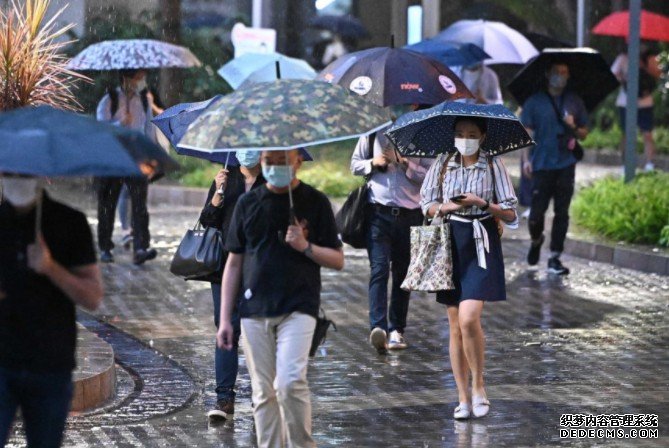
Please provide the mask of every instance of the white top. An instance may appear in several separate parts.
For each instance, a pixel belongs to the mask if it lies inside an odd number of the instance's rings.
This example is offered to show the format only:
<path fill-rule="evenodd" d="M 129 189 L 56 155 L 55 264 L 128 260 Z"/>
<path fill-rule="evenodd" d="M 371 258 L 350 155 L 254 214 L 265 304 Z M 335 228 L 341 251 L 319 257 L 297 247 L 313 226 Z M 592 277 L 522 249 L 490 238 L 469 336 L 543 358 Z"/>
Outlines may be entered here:
<path fill-rule="evenodd" d="M 628 73 L 628 54 L 620 53 L 612 64 L 611 70 L 618 80 L 622 82 L 626 82 Z M 616 106 L 621 107 L 626 107 L 627 103 L 627 96 L 625 87 L 621 86 L 616 101 Z M 648 95 L 638 99 L 638 107 L 643 108 L 652 107 L 654 103 L 652 95 Z"/>
<path fill-rule="evenodd" d="M 502 104 L 502 91 L 499 87 L 499 79 L 494 71 L 490 68 L 484 65 L 478 70 L 470 71 L 464 68 L 462 69 L 460 77 L 467 87 L 477 98 L 480 97 L 484 99 L 486 104 Z M 477 102 L 471 99 L 466 102 Z"/>

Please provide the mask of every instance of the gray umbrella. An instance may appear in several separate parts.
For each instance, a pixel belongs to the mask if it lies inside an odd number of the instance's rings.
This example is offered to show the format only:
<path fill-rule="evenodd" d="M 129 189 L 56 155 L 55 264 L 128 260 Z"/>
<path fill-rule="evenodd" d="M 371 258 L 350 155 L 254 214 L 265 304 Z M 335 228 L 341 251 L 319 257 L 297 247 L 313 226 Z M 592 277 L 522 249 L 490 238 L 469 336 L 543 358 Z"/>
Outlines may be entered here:
<path fill-rule="evenodd" d="M 69 62 L 67 68 L 74 70 L 112 70 L 135 69 L 175 68 L 185 68 L 201 66 L 201 62 L 187 48 L 160 41 L 148 39 L 122 39 L 105 41 L 91 45 L 82 51 Z"/>

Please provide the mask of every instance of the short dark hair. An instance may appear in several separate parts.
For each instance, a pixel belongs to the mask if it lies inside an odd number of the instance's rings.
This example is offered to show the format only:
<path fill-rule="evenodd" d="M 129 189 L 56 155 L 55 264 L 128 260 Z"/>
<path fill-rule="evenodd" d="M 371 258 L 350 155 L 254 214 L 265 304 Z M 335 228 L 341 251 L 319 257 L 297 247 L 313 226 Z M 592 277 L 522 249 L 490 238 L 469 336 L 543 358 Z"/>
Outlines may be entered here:
<path fill-rule="evenodd" d="M 457 125 L 457 124 L 461 122 L 468 121 L 472 123 L 477 126 L 481 133 L 485 134 L 487 130 L 487 120 L 481 117 L 465 116 L 460 116 L 455 119 L 453 126 L 454 131 Z"/>
<path fill-rule="evenodd" d="M 123 69 L 125 70 L 120 70 L 119 73 L 120 78 L 132 78 L 136 75 L 139 70 L 137 69 Z"/>

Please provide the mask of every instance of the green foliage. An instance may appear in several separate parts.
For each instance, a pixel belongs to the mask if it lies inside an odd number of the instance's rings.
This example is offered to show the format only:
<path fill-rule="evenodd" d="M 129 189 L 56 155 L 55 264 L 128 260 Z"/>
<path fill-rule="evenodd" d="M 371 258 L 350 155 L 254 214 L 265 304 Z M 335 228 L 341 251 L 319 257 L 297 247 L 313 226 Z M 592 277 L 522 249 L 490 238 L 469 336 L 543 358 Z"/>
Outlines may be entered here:
<path fill-rule="evenodd" d="M 667 225 L 662 229 L 660 237 L 659 244 L 666 247 L 669 247 L 669 225 Z"/>
<path fill-rule="evenodd" d="M 302 170 L 299 174 L 300 179 L 321 191 L 331 197 L 345 197 L 354 189 L 361 185 L 363 181 L 361 177 L 352 176 L 348 170 L 343 170 L 340 165 L 334 162 L 319 162 Z"/>
<path fill-rule="evenodd" d="M 611 177 L 599 180 L 579 192 L 573 202 L 571 211 L 574 221 L 581 226 L 603 236 L 632 243 L 658 244 L 663 239 L 665 246 L 669 232 L 667 228 L 669 224 L 669 173 L 655 172 L 638 175 L 631 183 L 626 184 L 620 179 Z"/>
<path fill-rule="evenodd" d="M 581 143 L 585 149 L 607 149 L 618 150 L 622 135 L 622 129 L 616 124 L 606 131 L 599 128 L 592 129 L 585 140 Z M 665 127 L 657 127 L 653 129 L 653 134 L 656 146 L 656 152 L 659 154 L 669 154 L 669 128 Z M 642 136 L 639 132 L 637 135 L 637 153 L 643 153 L 643 143 Z"/>

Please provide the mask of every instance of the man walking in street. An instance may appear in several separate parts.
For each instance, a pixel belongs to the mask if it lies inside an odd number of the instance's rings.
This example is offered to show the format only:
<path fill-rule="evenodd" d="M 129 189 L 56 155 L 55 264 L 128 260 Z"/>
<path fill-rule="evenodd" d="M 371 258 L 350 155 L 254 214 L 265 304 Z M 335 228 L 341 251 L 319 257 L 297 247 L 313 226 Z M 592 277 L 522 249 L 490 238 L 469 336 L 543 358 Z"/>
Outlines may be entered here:
<path fill-rule="evenodd" d="M 560 256 L 563 250 L 569 223 L 569 207 L 574 192 L 576 159 L 573 154 L 577 139 L 583 139 L 588 135 L 587 120 L 587 112 L 582 99 L 572 92 L 566 89 L 570 74 L 569 65 L 557 62 L 552 65 L 546 75 L 548 83 L 547 90 L 536 93 L 526 100 L 521 115 L 521 120 L 536 141 L 536 145 L 530 155 L 529 148 L 526 148 L 523 169 L 524 173 L 533 178 L 533 187 L 529 223 L 531 245 L 527 257 L 528 265 L 535 265 L 539 262 L 541 247 L 545 239 L 543 234 L 545 214 L 552 198 L 554 205 L 554 217 L 552 226 L 550 247 L 551 255 L 548 261 L 548 272 L 559 275 L 568 275 L 570 270 L 560 262 Z"/>
<path fill-rule="evenodd" d="M 3 196 L 0 205 L 0 446 L 5 446 L 18 409 L 20 408 L 29 447 L 55 447 L 60 446 L 73 392 L 72 373 L 75 366 L 75 345 L 77 336 L 75 304 L 94 311 L 104 296 L 91 233 L 86 218 L 82 213 L 50 199 L 46 193 L 42 193 L 39 180 L 33 177 L 6 175 L 1 179 Z M 41 232 L 36 236 L 37 207 L 41 208 Z"/>
<path fill-rule="evenodd" d="M 315 447 L 311 432 L 311 404 L 307 376 L 307 361 L 320 304 L 321 279 L 320 266 L 343 270 L 344 258 L 330 202 L 325 195 L 297 179 L 296 174 L 302 163 L 298 150 L 287 151 L 264 151 L 261 158 L 262 172 L 267 184 L 242 195 L 236 205 L 226 242 L 229 254 L 223 276 L 221 314 L 217 340 L 220 347 L 229 350 L 234 346 L 234 333 L 231 317 L 236 302 L 241 320 L 242 341 L 252 385 L 253 409 L 259 447 Z"/>
<path fill-rule="evenodd" d="M 387 350 L 405 349 L 407 345 L 404 335 L 407 321 L 410 293 L 400 288 L 408 269 L 410 258 L 410 227 L 420 225 L 423 219 L 420 204 L 420 188 L 432 160 L 415 158 L 408 159 L 400 156 L 381 130 L 372 136 L 359 138 L 351 160 L 351 171 L 354 175 L 365 176 L 370 188 L 367 237 L 367 249 L 370 263 L 369 298 L 370 342 L 381 355 Z M 414 109 L 414 105 L 393 107 L 394 118 Z M 389 313 L 388 308 L 388 282 L 392 272 L 392 285 Z"/>

